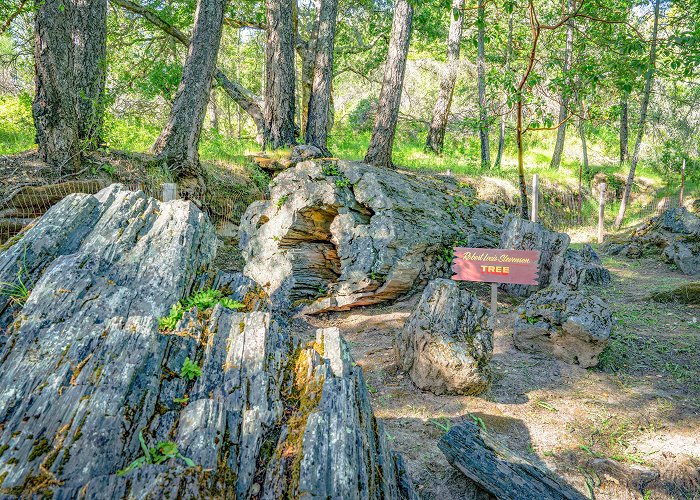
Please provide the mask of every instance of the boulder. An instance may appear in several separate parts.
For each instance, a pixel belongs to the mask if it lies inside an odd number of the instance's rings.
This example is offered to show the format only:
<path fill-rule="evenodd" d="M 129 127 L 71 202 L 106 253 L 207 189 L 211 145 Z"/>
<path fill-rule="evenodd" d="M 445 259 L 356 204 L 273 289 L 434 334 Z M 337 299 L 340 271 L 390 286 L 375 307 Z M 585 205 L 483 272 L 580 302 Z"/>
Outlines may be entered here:
<path fill-rule="evenodd" d="M 551 356 L 570 364 L 574 364 L 586 368 L 597 365 L 599 355 L 608 343 L 613 324 L 612 313 L 606 304 L 599 297 L 580 291 L 574 291 L 563 285 L 556 285 L 540 291 L 530 297 L 518 308 L 513 337 L 516 348 L 529 353 Z"/>
<path fill-rule="evenodd" d="M 478 201 L 450 181 L 427 176 L 411 175 L 354 161 L 306 161 L 278 175 L 270 185 L 270 200 L 253 203 L 242 218 L 240 228 L 240 244 L 246 264 L 243 272 L 262 285 L 277 307 L 305 304 L 308 313 L 345 309 L 392 300 L 407 294 L 434 276 L 448 276 L 453 246 L 497 247 L 504 212 L 496 206 Z"/>
<path fill-rule="evenodd" d="M 501 289 L 514 296 L 526 297 L 537 291 L 551 285 L 564 284 L 573 289 L 577 289 L 586 284 L 605 285 L 610 282 L 610 274 L 602 265 L 599 258 L 590 245 L 586 245 L 578 252 L 568 248 L 571 240 L 567 234 L 548 230 L 541 223 L 533 222 L 510 214 L 504 219 L 500 248 L 520 250 L 540 250 L 539 269 L 539 285 L 535 286 L 512 284 L 500 284 Z"/>
<path fill-rule="evenodd" d="M 578 251 L 568 248 L 565 254 L 565 265 L 560 280 L 561 283 L 567 284 L 570 288 L 579 289 L 583 286 L 588 285 L 605 286 L 611 283 L 611 276 L 609 271 L 602 264 L 601 260 L 590 244 L 584 244 L 582 248 Z"/>
<path fill-rule="evenodd" d="M 631 258 L 639 258 L 645 255 L 659 255 L 664 261 L 674 265 L 684 274 L 693 275 L 700 274 L 700 218 L 686 209 L 676 207 L 668 210 L 656 217 L 651 218 L 646 224 L 632 232 L 629 238 L 624 241 L 609 241 L 603 247 L 604 251 L 612 255 L 621 255 Z"/>
<path fill-rule="evenodd" d="M 162 203 L 114 185 L 94 195 L 71 195 L 53 207 L 10 248 L 0 253 L 0 279 L 7 281 L 22 275 L 31 291 L 23 300 L 4 301 L 2 319 L 10 325 L 0 351 L 0 491 L 1 497 L 108 498 L 246 498 L 315 497 L 360 498 L 371 492 L 379 498 L 416 498 L 400 457 L 389 449 L 382 427 L 374 418 L 360 368 L 354 366 L 337 331 L 325 331 L 312 346 L 303 346 L 291 335 L 287 316 L 270 313 L 266 296 L 257 285 L 239 274 L 218 275 L 211 280 L 206 271 L 215 254 L 216 237 L 211 223 L 192 203 L 180 200 Z M 159 328 L 159 321 L 177 301 L 205 283 L 215 286 L 230 300 L 185 311 L 174 327 Z"/>
<path fill-rule="evenodd" d="M 459 288 L 456 282 L 445 279 L 437 279 L 428 283 L 418 304 L 396 339 L 396 351 L 399 364 L 417 387 L 438 394 L 475 394 L 485 391 L 490 381 L 489 363 L 493 352 L 493 332 L 489 312 L 473 294 Z"/>

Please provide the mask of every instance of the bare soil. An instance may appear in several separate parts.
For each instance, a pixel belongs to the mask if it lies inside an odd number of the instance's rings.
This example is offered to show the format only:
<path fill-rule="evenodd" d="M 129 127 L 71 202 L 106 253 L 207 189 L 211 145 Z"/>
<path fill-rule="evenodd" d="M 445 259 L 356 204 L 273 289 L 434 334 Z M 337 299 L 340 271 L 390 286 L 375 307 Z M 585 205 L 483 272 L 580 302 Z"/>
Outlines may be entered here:
<path fill-rule="evenodd" d="M 362 366 L 377 417 L 381 420 L 395 449 L 402 453 L 422 498 L 488 498 L 487 494 L 449 465 L 437 446 L 440 436 L 452 425 L 466 419 L 481 419 L 489 431 L 499 436 L 509 447 L 529 460 L 556 472 L 587 496 L 602 499 L 645 498 L 700 498 L 700 310 L 699 306 L 655 303 L 649 299 L 650 292 L 688 282 L 688 278 L 653 258 L 638 260 L 605 258 L 605 264 L 613 274 L 612 285 L 592 291 L 606 300 L 614 311 L 616 322 L 610 344 L 601 357 L 599 367 L 589 370 L 517 351 L 511 340 L 517 302 L 501 293 L 492 362 L 493 380 L 490 390 L 479 396 L 437 396 L 417 389 L 396 364 L 392 341 L 417 303 L 417 296 L 391 306 L 371 307 L 309 319 L 316 326 L 339 326 L 357 363 Z M 485 302 L 489 300 L 488 287 L 478 284 L 465 284 Z"/>

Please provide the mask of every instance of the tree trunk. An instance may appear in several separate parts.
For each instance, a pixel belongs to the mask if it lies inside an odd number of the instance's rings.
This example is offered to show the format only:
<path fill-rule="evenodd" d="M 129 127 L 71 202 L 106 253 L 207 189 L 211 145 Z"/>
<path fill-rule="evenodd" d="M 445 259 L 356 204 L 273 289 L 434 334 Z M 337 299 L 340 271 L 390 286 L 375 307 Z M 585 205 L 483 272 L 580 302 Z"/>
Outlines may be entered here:
<path fill-rule="evenodd" d="M 312 91 L 314 75 L 314 68 L 316 57 L 316 49 L 318 37 L 318 33 L 319 17 L 321 9 L 320 0 L 316 0 L 313 2 L 315 9 L 315 16 L 312 20 L 309 30 L 309 36 L 308 40 L 304 40 L 297 26 L 296 33 L 296 49 L 298 57 L 301 59 L 301 74 L 300 78 L 301 82 L 301 93 L 300 126 L 304 134 L 306 133 L 309 108 L 309 102 Z"/>
<path fill-rule="evenodd" d="M 330 154 L 327 147 L 327 141 L 329 126 L 331 95 L 331 88 L 333 73 L 333 56 L 338 0 L 322 0 L 319 13 L 318 32 L 312 91 L 309 101 L 307 127 L 305 136 L 307 144 L 318 147 L 325 154 Z"/>
<path fill-rule="evenodd" d="M 523 121 L 523 98 L 522 91 L 519 91 L 517 96 L 516 119 L 516 141 L 518 153 L 518 169 L 519 185 L 521 204 L 521 217 L 524 219 L 528 219 L 528 211 L 527 186 L 525 177 L 524 168 Z"/>
<path fill-rule="evenodd" d="M 505 144 L 505 136 L 507 119 L 509 113 L 503 113 L 501 116 L 497 154 L 494 165 L 497 169 L 501 167 L 502 160 Z M 511 12 L 509 16 L 508 27 L 508 39 L 505 53 L 504 62 L 505 71 L 507 75 L 510 74 L 510 62 L 513 40 L 513 13 Z"/>
<path fill-rule="evenodd" d="M 223 25 L 223 14 L 227 0 L 199 0 L 198 2 L 191 42 L 183 70 L 183 75 L 172 105 L 168 121 L 153 147 L 153 151 L 159 158 L 164 160 L 179 179 L 199 177 L 198 145 L 204 118 L 210 94 L 212 82 L 216 69 L 216 63 Z"/>
<path fill-rule="evenodd" d="M 99 132 L 102 126 L 103 98 L 106 69 L 106 0 L 97 0 L 86 2 L 48 0 L 37 2 L 35 24 L 36 35 L 35 51 L 36 85 L 33 113 L 36 129 L 36 140 L 42 160 L 61 168 L 68 167 L 75 170 L 79 167 L 81 151 L 93 148 L 99 144 Z"/>
<path fill-rule="evenodd" d="M 464 0 L 453 0 L 452 7 L 450 27 L 447 42 L 447 61 L 443 69 L 438 96 L 433 111 L 433 115 L 426 141 L 426 150 L 431 150 L 437 154 L 441 154 L 444 144 L 444 139 L 454 90 L 457 77 L 463 27 L 463 8 Z"/>
<path fill-rule="evenodd" d="M 217 101 L 215 92 L 212 90 L 210 97 L 209 104 L 209 112 L 210 128 L 218 131 L 220 127 L 220 112 L 219 107 Z"/>
<path fill-rule="evenodd" d="M 628 158 L 628 139 L 629 135 L 628 114 L 628 95 L 624 90 L 621 94 L 620 107 L 620 133 L 619 131 L 620 139 L 620 165 L 624 164 Z"/>
<path fill-rule="evenodd" d="M 660 0 L 655 0 L 653 29 L 649 57 L 649 67 L 647 71 L 644 90 L 641 103 L 639 126 L 632 158 L 623 196 L 617 217 L 614 224 L 614 229 L 619 229 L 623 222 L 632 187 L 634 181 L 636 168 L 638 161 L 646 123 L 648 106 L 655 72 L 658 27 L 660 11 Z"/>
<path fill-rule="evenodd" d="M 265 145 L 275 149 L 295 144 L 295 81 L 296 77 L 295 66 L 293 16 L 293 9 L 292 0 L 266 0 L 268 27 L 266 49 L 266 74 L 265 97 Z"/>
<path fill-rule="evenodd" d="M 477 43 L 477 78 L 479 105 L 479 132 L 481 147 L 481 164 L 482 168 L 490 168 L 491 161 L 490 158 L 489 133 L 488 115 L 486 95 L 485 47 L 484 45 L 485 29 L 485 5 L 483 0 L 481 0 L 478 6 L 477 22 L 478 26 Z"/>
<path fill-rule="evenodd" d="M 569 103 L 569 95 L 566 87 L 569 83 L 569 74 L 572 63 L 574 34 L 574 20 L 570 18 L 567 23 L 566 40 L 566 44 L 564 53 L 563 74 L 565 81 L 565 86 L 562 90 L 560 98 L 560 103 L 558 121 L 557 136 L 551 163 L 550 168 L 555 169 L 559 168 L 564 147 L 567 125 L 566 120 L 569 113 L 568 107 Z M 574 11 L 574 0 L 569 0 L 569 12 Z"/>
<path fill-rule="evenodd" d="M 376 166 L 392 167 L 392 151 L 399 111 L 407 56 L 410 43 L 413 13 L 413 8 L 409 0 L 397 0 L 395 6 L 389 48 L 373 131 L 368 149 L 365 158 L 365 162 Z"/>
<path fill-rule="evenodd" d="M 259 98 L 250 91 L 244 87 L 236 80 L 230 80 L 221 70 L 217 69 L 215 76 L 216 80 L 222 87 L 225 92 L 237 103 L 239 107 L 246 111 L 253 120 L 258 130 L 258 135 L 262 138 L 264 127 L 264 121 L 261 103 Z M 160 29 L 171 36 L 176 41 L 186 46 L 190 46 L 190 38 L 177 28 L 173 26 L 152 11 L 129 0 L 110 0 L 112 3 L 141 16 Z"/>
<path fill-rule="evenodd" d="M 106 61 L 107 11 L 107 0 L 93 0 L 78 2 L 73 0 L 73 16 L 74 30 L 73 35 L 75 55 L 74 60 L 74 76 L 77 93 L 77 102 L 79 125 L 79 136 L 83 144 L 83 149 L 93 149 L 101 144 L 102 139 L 101 135 L 103 123 L 104 101 L 104 94 L 107 65 Z"/>

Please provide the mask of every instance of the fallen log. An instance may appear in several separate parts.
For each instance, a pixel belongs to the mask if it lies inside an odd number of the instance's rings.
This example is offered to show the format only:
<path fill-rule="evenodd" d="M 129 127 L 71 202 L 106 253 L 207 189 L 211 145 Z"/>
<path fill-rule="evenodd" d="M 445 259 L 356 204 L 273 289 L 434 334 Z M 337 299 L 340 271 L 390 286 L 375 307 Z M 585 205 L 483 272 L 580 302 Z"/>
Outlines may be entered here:
<path fill-rule="evenodd" d="M 520 500 L 524 499 L 553 500 L 565 499 L 574 500 L 582 500 L 586 497 L 550 472 L 536 466 L 511 451 L 492 436 L 478 427 L 475 423 L 465 422 L 450 429 L 439 441 L 438 446 L 452 465 L 501 500 Z"/>

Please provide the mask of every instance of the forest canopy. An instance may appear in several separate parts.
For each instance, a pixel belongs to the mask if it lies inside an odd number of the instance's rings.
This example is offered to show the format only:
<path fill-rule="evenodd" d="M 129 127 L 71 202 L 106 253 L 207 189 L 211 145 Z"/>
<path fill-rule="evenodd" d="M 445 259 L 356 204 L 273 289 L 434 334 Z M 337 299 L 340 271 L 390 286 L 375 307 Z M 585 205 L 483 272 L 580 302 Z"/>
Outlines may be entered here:
<path fill-rule="evenodd" d="M 200 159 L 235 161 L 245 152 L 310 144 L 327 156 L 361 159 L 379 166 L 398 166 L 468 174 L 497 173 L 518 182 L 524 214 L 526 209 L 525 177 L 537 173 L 555 180 L 593 177 L 599 170 L 624 176 L 626 187 L 621 194 L 620 224 L 638 169 L 677 189 L 683 166 L 691 189 L 698 178 L 700 108 L 700 4 L 693 0 L 603 0 L 453 1 L 293 0 L 241 1 L 92 0 L 85 5 L 67 0 L 6 0 L 0 7 L 0 153 L 16 153 L 38 145 L 43 160 L 77 170 L 81 154 L 103 147 L 155 154 L 180 177 L 197 177 Z M 62 122 L 57 126 L 49 113 L 58 113 Z"/>

